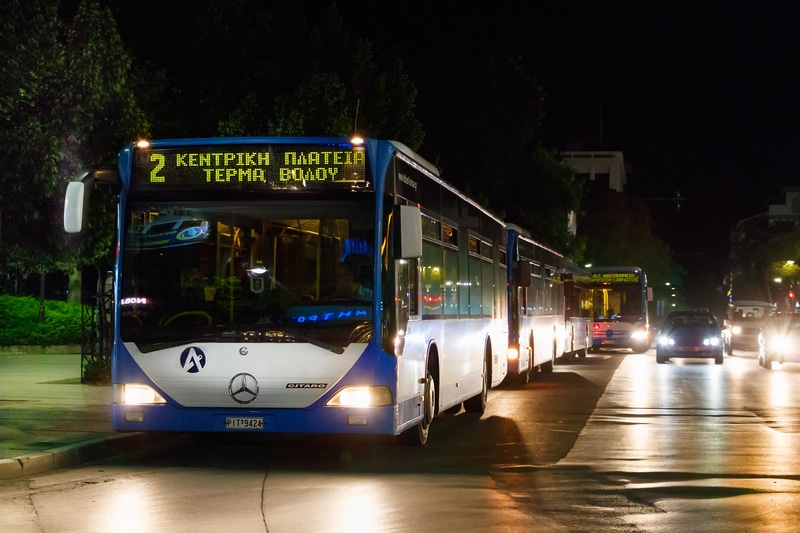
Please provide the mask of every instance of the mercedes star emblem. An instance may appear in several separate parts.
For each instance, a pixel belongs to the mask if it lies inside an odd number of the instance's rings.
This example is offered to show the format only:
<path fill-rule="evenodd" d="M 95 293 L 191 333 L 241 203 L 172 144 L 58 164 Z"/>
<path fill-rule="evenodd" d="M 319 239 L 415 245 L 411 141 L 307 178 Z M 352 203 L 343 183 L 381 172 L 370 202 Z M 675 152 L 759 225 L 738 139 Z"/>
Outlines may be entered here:
<path fill-rule="evenodd" d="M 259 387 L 257 379 L 252 375 L 248 373 L 238 373 L 230 380 L 229 387 L 229 394 L 233 400 L 240 404 L 248 404 L 255 400 L 259 393 Z"/>

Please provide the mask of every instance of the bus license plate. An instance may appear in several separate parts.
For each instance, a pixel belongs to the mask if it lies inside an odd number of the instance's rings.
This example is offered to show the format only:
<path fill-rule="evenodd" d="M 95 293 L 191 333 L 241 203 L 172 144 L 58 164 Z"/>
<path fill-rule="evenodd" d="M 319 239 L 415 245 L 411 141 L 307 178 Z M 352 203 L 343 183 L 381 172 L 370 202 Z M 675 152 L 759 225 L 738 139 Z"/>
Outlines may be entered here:
<path fill-rule="evenodd" d="M 248 430 L 263 430 L 263 418 L 259 417 L 226 417 L 225 422 L 226 429 L 231 430 L 239 430 L 243 429 Z"/>

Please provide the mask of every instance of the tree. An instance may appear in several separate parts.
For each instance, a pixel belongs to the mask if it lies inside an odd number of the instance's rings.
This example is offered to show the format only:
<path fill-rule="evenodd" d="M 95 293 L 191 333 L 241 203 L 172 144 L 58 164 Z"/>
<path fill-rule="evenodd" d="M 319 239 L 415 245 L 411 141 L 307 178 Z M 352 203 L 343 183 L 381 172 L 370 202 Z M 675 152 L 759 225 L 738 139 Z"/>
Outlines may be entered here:
<path fill-rule="evenodd" d="M 674 261 L 671 249 L 651 232 L 652 222 L 649 210 L 643 203 L 632 200 L 621 193 L 611 190 L 596 192 L 584 215 L 578 222 L 578 234 L 586 244 L 584 261 L 597 266 L 634 265 L 643 268 L 647 273 L 650 285 L 662 284 L 668 281 L 674 285 L 680 285 L 685 275 L 683 268 Z"/>
<path fill-rule="evenodd" d="M 457 185 L 477 199 L 484 199 L 497 215 L 528 229 L 536 240 L 570 254 L 580 251 L 579 242 L 568 231 L 568 216 L 571 211 L 578 212 L 584 191 L 580 183 L 574 181 L 572 170 L 557 158 L 557 154 L 543 145 L 541 126 L 544 112 L 545 92 L 537 80 L 526 71 L 520 59 L 500 56 L 490 58 L 474 66 L 444 73 L 433 85 L 442 87 L 441 91 L 425 93 L 429 136 L 422 153 L 433 153 L 445 179 Z"/>
<path fill-rule="evenodd" d="M 343 29 L 340 16 L 333 6 L 316 25 L 301 27 L 306 18 L 296 16 L 289 35 L 284 35 L 288 28 L 274 26 L 270 41 L 270 62 L 262 61 L 252 65 L 257 87 L 245 94 L 238 106 L 220 120 L 217 132 L 224 135 L 321 135 L 350 136 L 357 133 L 363 136 L 396 139 L 415 149 L 421 145 L 424 136 L 421 124 L 414 112 L 417 89 L 406 73 L 402 59 L 392 54 L 376 54 L 367 39 L 352 40 Z M 301 44 L 296 41 L 296 35 L 305 36 Z M 276 12 L 269 18 L 280 18 Z"/>
<path fill-rule="evenodd" d="M 61 135 L 64 140 L 63 165 L 60 175 L 63 182 L 71 181 L 82 170 L 102 168 L 116 168 L 117 154 L 121 147 L 149 133 L 149 126 L 143 112 L 138 107 L 128 78 L 131 68 L 131 60 L 126 53 L 110 11 L 100 7 L 97 0 L 83 0 L 74 18 L 66 27 L 66 66 L 64 85 L 65 100 L 62 107 L 62 115 L 65 119 Z M 86 230 L 82 233 L 74 259 L 77 265 L 95 265 L 101 280 L 113 261 L 113 242 L 116 225 L 116 194 L 107 188 L 98 187 L 93 193 Z"/>
<path fill-rule="evenodd" d="M 783 287 L 796 286 L 800 281 L 797 264 L 800 260 L 800 229 L 793 224 L 771 224 L 766 213 L 740 222 L 735 233 L 740 238 L 731 246 L 731 271 L 730 286 L 734 299 L 741 300 L 746 299 L 776 301 L 778 296 L 773 290 L 774 278 L 781 278 Z"/>
<path fill-rule="evenodd" d="M 56 189 L 61 145 L 59 134 L 62 123 L 60 112 L 62 75 L 64 71 L 65 54 L 54 2 L 11 0 L 0 7 L 0 18 L 3 30 L 0 34 L 0 50 L 4 59 L 0 64 L 0 118 L 5 126 L 0 131 L 0 198 L 0 269 L 7 275 L 27 275 L 34 272 L 42 273 L 61 266 L 51 252 L 58 240 L 49 214 L 55 212 L 58 203 L 52 200 Z M 44 319 L 42 305 L 39 318 Z"/>
<path fill-rule="evenodd" d="M 62 24 L 54 4 L 46 0 L 12 1 L 2 7 L 3 30 L 0 45 L 8 62 L 0 65 L 0 115 L 9 126 L 0 130 L 0 161 L 5 171 L 0 177 L 0 213 L 3 231 L 0 235 L 1 265 L 4 271 L 26 275 L 36 272 L 42 277 L 48 272 L 67 269 L 111 257 L 114 222 L 113 200 L 109 195 L 105 202 L 94 202 L 93 218 L 104 217 L 82 242 L 78 254 L 66 244 L 60 215 L 63 211 L 63 193 L 66 183 L 82 170 L 111 164 L 123 140 L 128 143 L 145 124 L 125 80 L 131 62 L 125 54 L 108 10 L 101 9 L 96 0 L 82 0 L 70 24 Z"/>

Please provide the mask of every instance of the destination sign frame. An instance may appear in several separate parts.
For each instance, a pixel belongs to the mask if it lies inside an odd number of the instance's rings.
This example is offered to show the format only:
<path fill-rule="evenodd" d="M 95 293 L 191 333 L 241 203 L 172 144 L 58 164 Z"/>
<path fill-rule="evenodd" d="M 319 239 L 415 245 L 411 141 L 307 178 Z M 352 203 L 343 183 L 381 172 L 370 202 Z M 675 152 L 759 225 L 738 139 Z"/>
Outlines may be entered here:
<path fill-rule="evenodd" d="M 187 146 L 159 146 L 135 149 L 130 188 L 137 192 L 190 191 L 235 191 L 262 192 L 280 190 L 319 190 L 363 188 L 369 184 L 365 151 L 363 147 L 323 145 L 271 144 L 216 144 Z"/>

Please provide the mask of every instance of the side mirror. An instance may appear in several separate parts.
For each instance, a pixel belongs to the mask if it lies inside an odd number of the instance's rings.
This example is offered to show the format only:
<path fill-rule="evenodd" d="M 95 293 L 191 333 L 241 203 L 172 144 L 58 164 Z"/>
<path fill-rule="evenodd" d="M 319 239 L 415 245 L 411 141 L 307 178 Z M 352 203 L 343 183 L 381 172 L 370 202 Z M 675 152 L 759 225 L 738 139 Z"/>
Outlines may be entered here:
<path fill-rule="evenodd" d="M 397 239 L 396 242 L 395 257 L 399 259 L 413 259 L 421 257 L 422 253 L 422 234 L 421 213 L 419 208 L 415 206 L 405 205 L 395 206 L 393 214 L 395 218 Z"/>
<path fill-rule="evenodd" d="M 86 196 L 85 191 L 86 186 L 83 181 L 73 181 L 68 184 L 65 197 L 64 212 L 64 228 L 67 233 L 79 233 L 82 228 Z"/>
<path fill-rule="evenodd" d="M 119 175 L 115 170 L 94 170 L 83 173 L 76 181 L 68 183 L 65 196 L 64 213 L 64 228 L 67 233 L 79 233 L 82 229 L 84 217 L 88 210 L 89 193 L 95 181 L 110 186 L 115 193 L 119 193 L 121 186 Z"/>
<path fill-rule="evenodd" d="M 531 283 L 532 271 L 531 264 L 526 260 L 518 260 L 516 263 L 516 267 L 514 271 L 514 279 L 512 280 L 515 286 L 522 287 L 530 287 Z"/>
<path fill-rule="evenodd" d="M 571 298 L 575 296 L 575 285 L 574 281 L 569 280 L 564 282 L 564 293 L 566 298 Z"/>

